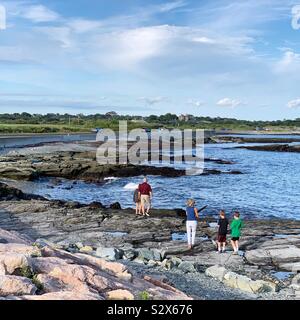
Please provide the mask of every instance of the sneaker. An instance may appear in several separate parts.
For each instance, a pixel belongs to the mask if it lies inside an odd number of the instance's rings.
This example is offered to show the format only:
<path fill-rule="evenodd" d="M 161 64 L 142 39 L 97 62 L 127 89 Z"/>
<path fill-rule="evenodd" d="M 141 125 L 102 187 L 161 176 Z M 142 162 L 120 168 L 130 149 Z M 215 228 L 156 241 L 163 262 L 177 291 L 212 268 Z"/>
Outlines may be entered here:
<path fill-rule="evenodd" d="M 148 218 L 150 215 L 149 213 L 145 213 L 145 214 Z"/>

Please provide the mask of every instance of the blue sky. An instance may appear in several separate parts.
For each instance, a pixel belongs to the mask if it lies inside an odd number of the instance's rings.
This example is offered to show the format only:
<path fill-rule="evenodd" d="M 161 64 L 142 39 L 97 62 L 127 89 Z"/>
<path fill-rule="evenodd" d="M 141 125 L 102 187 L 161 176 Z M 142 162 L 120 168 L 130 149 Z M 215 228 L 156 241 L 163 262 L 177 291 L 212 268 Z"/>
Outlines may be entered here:
<path fill-rule="evenodd" d="M 300 0 L 261 0 L 257 1 L 231 0 L 171 0 L 167 1 L 153 0 L 0 0 L 0 6 L 6 10 L 6 29 L 0 30 L 0 112 L 63 113 L 102 113 L 114 110 L 121 114 L 140 114 L 187 113 L 206 116 L 269 120 L 300 117 L 300 26 Z"/>

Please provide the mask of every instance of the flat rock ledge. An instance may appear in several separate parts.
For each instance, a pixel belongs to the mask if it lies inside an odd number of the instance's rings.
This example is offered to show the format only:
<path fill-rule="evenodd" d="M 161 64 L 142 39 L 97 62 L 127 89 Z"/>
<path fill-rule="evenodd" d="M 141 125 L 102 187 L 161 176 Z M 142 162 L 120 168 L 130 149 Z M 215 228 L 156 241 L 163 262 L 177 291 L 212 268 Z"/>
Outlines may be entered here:
<path fill-rule="evenodd" d="M 55 177 L 69 179 L 77 179 L 92 182 L 101 181 L 106 177 L 114 176 L 115 177 L 128 177 L 144 175 L 156 175 L 168 177 L 185 176 L 187 171 L 168 166 L 162 166 L 123 164 L 98 164 L 96 157 L 96 152 L 89 152 L 61 152 L 50 154 L 31 154 L 25 155 L 9 155 L 0 157 L 0 178 L 19 180 L 34 180 L 43 177 Z M 222 171 L 217 169 L 204 169 L 203 174 L 242 174 L 242 172 L 235 170 Z M 219 159 L 205 159 L 205 161 L 228 164 L 232 162 Z"/>
<path fill-rule="evenodd" d="M 147 299 L 182 300 L 188 300 L 192 299 L 182 292 L 172 287 L 150 277 L 141 278 L 132 275 L 129 269 L 121 263 L 108 261 L 101 258 L 80 253 L 74 254 L 56 248 L 47 243 L 41 244 L 33 243 L 26 237 L 0 229 L 0 300 L 125 300 L 138 300 L 147 295 Z"/>

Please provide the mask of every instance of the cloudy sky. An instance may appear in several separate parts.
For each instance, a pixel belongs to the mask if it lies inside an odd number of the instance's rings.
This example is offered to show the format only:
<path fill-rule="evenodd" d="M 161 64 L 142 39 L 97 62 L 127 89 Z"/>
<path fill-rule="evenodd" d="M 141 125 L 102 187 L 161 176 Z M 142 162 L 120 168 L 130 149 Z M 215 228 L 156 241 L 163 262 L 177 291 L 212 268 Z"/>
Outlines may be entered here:
<path fill-rule="evenodd" d="M 45 113 L 49 112 L 72 113 L 101 113 L 113 110 L 123 114 L 134 114 L 191 113 L 196 115 L 230 117 L 242 119 L 279 119 L 300 117 L 300 0 L 213 0 L 173 0 L 166 1 L 154 0 L 0 0 L 0 112 L 18 112 Z M 6 26 L 3 20 L 6 11 Z"/>

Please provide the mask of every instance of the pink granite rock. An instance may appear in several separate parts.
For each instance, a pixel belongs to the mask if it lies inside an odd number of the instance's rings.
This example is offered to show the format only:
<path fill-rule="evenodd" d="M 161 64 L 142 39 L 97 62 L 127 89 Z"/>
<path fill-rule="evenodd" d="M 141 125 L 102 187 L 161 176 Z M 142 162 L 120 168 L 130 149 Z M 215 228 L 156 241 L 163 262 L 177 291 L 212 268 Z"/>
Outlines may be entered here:
<path fill-rule="evenodd" d="M 0 295 L 3 296 L 7 296 L 12 295 L 16 296 L 25 295 L 34 295 L 37 289 L 29 279 L 23 277 L 13 276 L 0 276 Z"/>

